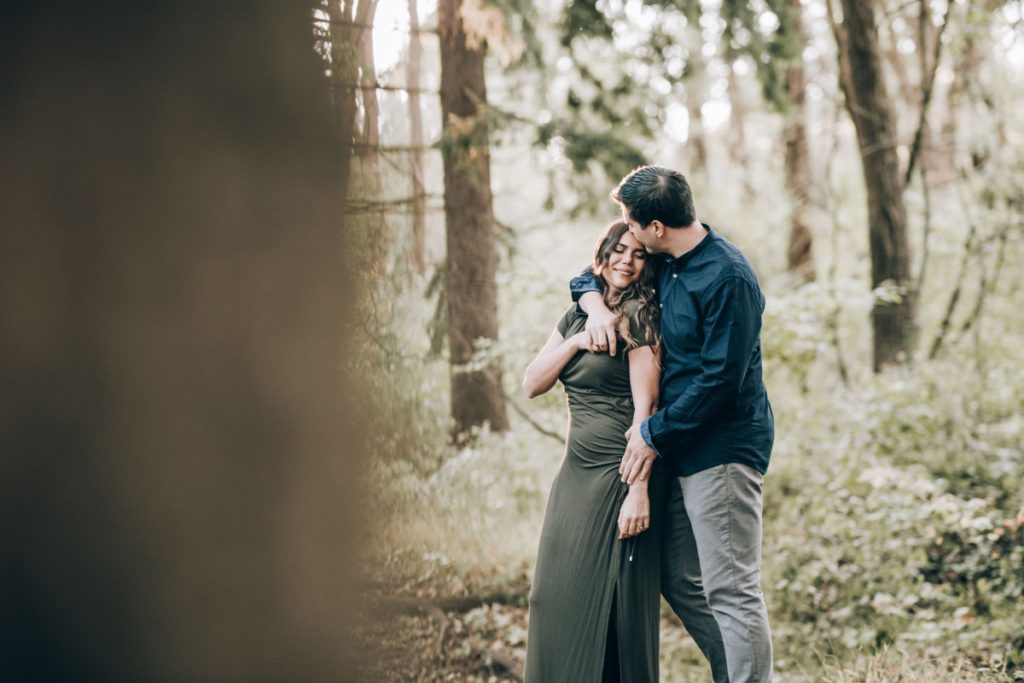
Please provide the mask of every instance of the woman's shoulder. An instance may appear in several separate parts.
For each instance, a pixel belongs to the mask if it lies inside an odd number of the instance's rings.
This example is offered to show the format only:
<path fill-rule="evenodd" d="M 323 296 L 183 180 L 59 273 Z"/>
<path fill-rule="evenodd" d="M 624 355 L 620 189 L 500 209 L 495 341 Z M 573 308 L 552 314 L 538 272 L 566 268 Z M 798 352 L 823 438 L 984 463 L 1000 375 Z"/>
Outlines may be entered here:
<path fill-rule="evenodd" d="M 559 320 L 557 327 L 562 335 L 565 336 L 567 330 L 572 327 L 574 323 L 587 318 L 587 313 L 575 302 L 568 307 Z"/>

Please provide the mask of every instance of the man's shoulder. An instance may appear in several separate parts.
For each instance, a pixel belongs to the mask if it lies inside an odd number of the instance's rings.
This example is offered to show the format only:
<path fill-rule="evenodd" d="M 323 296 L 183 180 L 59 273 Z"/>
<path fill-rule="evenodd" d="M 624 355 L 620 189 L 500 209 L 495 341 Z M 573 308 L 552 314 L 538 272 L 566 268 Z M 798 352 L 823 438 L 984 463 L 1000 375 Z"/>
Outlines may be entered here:
<path fill-rule="evenodd" d="M 714 267 L 714 272 L 709 285 L 733 278 L 743 279 L 753 286 L 759 289 L 756 273 L 751 262 L 738 247 L 720 233 L 716 233 L 716 238 L 710 246 L 709 253 L 710 260 Z"/>

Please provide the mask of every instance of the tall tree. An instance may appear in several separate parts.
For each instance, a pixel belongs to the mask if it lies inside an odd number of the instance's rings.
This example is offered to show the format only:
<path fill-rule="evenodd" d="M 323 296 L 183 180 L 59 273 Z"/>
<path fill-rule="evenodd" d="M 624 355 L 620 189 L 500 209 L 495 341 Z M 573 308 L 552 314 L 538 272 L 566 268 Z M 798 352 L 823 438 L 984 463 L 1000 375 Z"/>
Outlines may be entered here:
<path fill-rule="evenodd" d="M 811 169 L 806 124 L 806 80 L 803 61 L 803 50 L 807 43 L 800 0 L 767 0 L 765 10 L 774 15 L 776 28 L 770 31 L 764 29 L 765 12 L 754 12 L 750 3 L 739 0 L 725 0 L 721 9 L 725 23 L 725 37 L 729 40 L 725 56 L 733 58 L 744 53 L 752 59 L 765 102 L 786 117 L 783 137 L 785 146 L 784 165 L 786 186 L 792 202 L 787 253 L 787 269 L 805 282 L 815 280 L 813 241 L 808 218 L 808 206 L 812 193 L 813 178 Z M 735 91 L 735 76 L 730 76 L 730 89 Z M 737 97 L 731 103 L 736 106 Z"/>
<path fill-rule="evenodd" d="M 363 155 L 371 167 L 371 172 L 376 173 L 380 140 L 379 132 L 380 106 L 378 97 L 372 26 L 377 8 L 377 0 L 360 0 L 356 14 L 361 24 L 357 28 L 360 38 L 360 65 L 361 73 L 360 86 L 362 106 L 364 117 L 362 129 Z"/>
<path fill-rule="evenodd" d="M 690 166 L 688 172 L 705 171 L 708 165 L 707 139 L 703 119 L 702 108 L 708 96 L 707 61 L 703 54 L 704 42 L 702 28 L 700 24 L 701 9 L 699 3 L 693 2 L 684 8 L 687 21 L 687 30 L 684 36 L 688 43 L 688 55 L 684 72 L 685 82 L 685 103 L 688 115 L 688 133 L 685 148 L 688 154 Z"/>
<path fill-rule="evenodd" d="M 350 151 L 337 136 L 340 113 L 329 108 L 324 69 L 312 46 L 313 2 L 202 3 L 52 0 L 4 7 L 0 28 L 6 58 L 0 64 L 0 155 L 11 169 L 0 183 L 0 488 L 2 675 L 7 681 L 361 681 L 346 633 L 357 613 L 351 597 L 360 514 L 358 475 L 367 449 L 358 403 L 368 399 L 340 351 L 359 338 L 354 307 L 360 270 L 341 218 L 342 156 Z"/>
<path fill-rule="evenodd" d="M 814 281 L 815 269 L 812 234 L 807 214 L 813 180 L 809 152 L 806 123 L 806 81 L 802 53 L 802 48 L 807 42 L 802 20 L 800 0 L 785 0 L 784 12 L 780 14 L 780 27 L 787 27 L 797 48 L 786 66 L 784 86 L 787 102 L 784 136 L 785 148 L 785 177 L 792 204 L 787 254 L 787 269 L 805 282 Z"/>
<path fill-rule="evenodd" d="M 508 422 L 499 366 L 494 361 L 479 369 L 462 368 L 473 359 L 478 339 L 496 340 L 498 335 L 496 272 L 496 228 L 493 214 L 490 172 L 487 99 L 484 66 L 486 44 L 480 36 L 467 34 L 463 19 L 463 0 L 439 0 L 438 11 L 441 64 L 441 100 L 443 127 L 444 202 L 446 215 L 448 330 L 450 349 L 451 406 L 456 436 L 463 435 L 472 427 L 488 423 L 495 430 L 507 430 Z"/>
<path fill-rule="evenodd" d="M 339 127 L 342 143 L 346 148 L 341 176 L 340 194 L 346 198 L 352 183 L 351 163 L 357 135 L 357 110 L 362 109 L 365 113 L 362 128 L 361 148 L 375 153 L 379 142 L 376 132 L 379 110 L 376 92 L 376 79 L 373 67 L 372 21 L 376 10 L 377 0 L 330 0 L 321 7 L 328 17 L 330 52 L 330 77 L 332 100 L 339 117 Z"/>
<path fill-rule="evenodd" d="M 414 259 L 418 273 L 422 274 L 425 268 L 426 205 L 423 172 L 423 122 L 419 93 L 422 62 L 422 53 L 417 0 L 408 0 L 408 8 L 410 19 L 410 34 L 407 66 L 408 102 L 410 126 L 410 171 L 412 190 L 412 230 L 414 245 Z"/>
<path fill-rule="evenodd" d="M 896 287 L 897 296 L 878 296 L 872 310 L 873 338 L 873 367 L 876 372 L 885 366 L 907 361 L 916 341 L 915 303 L 916 295 L 912 288 L 906 214 L 903 195 L 904 183 L 896 150 L 896 125 L 893 105 L 885 87 L 873 1 L 857 0 L 841 0 L 843 15 L 841 24 L 833 19 L 832 23 L 839 50 L 840 79 L 848 111 L 855 125 L 868 197 L 868 220 L 871 261 L 871 282 L 874 289 L 888 284 Z"/>
<path fill-rule="evenodd" d="M 341 141 L 345 148 L 340 176 L 339 194 L 343 197 L 347 197 L 351 174 L 351 165 L 356 117 L 356 98 L 358 71 L 355 49 L 358 35 L 354 20 L 354 3 L 337 0 L 326 2 L 325 9 L 329 21 L 330 55 L 330 79 L 332 103 L 339 116 L 339 133 Z"/>

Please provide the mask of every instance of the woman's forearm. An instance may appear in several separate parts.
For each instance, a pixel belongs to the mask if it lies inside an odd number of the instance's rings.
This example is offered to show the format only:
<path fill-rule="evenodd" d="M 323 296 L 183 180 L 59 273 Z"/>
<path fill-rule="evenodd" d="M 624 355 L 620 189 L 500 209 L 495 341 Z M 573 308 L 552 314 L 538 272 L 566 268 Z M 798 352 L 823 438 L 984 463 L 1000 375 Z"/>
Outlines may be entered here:
<path fill-rule="evenodd" d="M 523 388 L 529 398 L 533 398 L 546 392 L 552 388 L 565 366 L 576 354 L 580 349 L 575 336 L 565 340 L 553 348 L 541 352 L 530 364 L 526 369 L 523 384 Z"/>
<path fill-rule="evenodd" d="M 659 396 L 659 386 L 660 368 L 654 351 L 649 345 L 632 350 L 629 357 L 631 393 L 633 399 L 634 411 L 632 426 L 630 431 L 639 430 L 641 423 L 653 414 L 656 409 Z M 637 480 L 631 486 L 631 492 L 635 491 L 639 494 L 646 495 L 647 480 Z"/>
<path fill-rule="evenodd" d="M 637 428 L 644 420 L 653 415 L 657 408 L 657 394 L 642 394 L 634 393 L 634 412 L 632 425 Z"/>

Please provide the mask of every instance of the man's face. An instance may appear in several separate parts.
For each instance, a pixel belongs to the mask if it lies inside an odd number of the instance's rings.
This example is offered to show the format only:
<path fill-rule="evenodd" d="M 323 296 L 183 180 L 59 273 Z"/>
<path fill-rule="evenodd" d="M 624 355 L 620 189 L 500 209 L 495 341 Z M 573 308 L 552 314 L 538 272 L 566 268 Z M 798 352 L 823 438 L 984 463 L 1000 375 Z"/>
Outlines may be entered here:
<path fill-rule="evenodd" d="M 656 236 L 653 223 L 646 226 L 641 226 L 631 215 L 627 207 L 623 205 L 622 210 L 623 219 L 626 223 L 630 232 L 645 248 L 650 253 L 658 253 L 664 251 L 661 239 Z"/>

